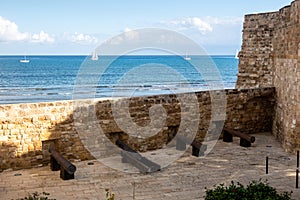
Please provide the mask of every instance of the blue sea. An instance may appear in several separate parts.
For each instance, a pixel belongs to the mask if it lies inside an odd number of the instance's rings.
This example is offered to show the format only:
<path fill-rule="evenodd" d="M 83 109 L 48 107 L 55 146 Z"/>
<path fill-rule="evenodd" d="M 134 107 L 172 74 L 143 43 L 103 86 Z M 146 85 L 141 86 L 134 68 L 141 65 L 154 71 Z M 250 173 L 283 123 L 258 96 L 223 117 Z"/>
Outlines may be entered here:
<path fill-rule="evenodd" d="M 214 89 L 234 88 L 237 79 L 236 75 L 238 71 L 238 60 L 231 56 L 191 56 L 190 62 L 180 56 L 170 55 L 145 56 L 137 55 L 117 56 L 100 56 L 97 61 L 92 61 L 89 56 L 32 56 L 26 57 L 31 61 L 27 63 L 18 62 L 23 56 L 0 56 L 0 104 L 6 104 L 36 102 L 46 102 L 60 100 L 66 100 L 90 98 L 96 98 L 118 96 L 135 96 L 176 93 L 180 92 L 195 91 Z"/>

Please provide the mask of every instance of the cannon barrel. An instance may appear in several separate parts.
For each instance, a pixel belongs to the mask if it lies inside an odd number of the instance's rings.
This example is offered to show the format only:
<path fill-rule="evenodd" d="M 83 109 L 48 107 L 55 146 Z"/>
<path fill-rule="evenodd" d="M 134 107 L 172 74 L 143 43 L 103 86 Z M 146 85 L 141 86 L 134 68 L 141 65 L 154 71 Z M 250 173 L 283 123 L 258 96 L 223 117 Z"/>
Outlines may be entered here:
<path fill-rule="evenodd" d="M 53 146 L 50 146 L 49 148 L 49 152 L 53 158 L 57 161 L 62 168 L 70 174 L 74 174 L 76 170 L 76 166 L 71 163 L 71 162 L 66 159 L 58 152 L 57 152 Z"/>
<path fill-rule="evenodd" d="M 198 141 L 193 138 L 194 139 L 191 139 L 187 137 L 182 135 L 178 135 L 177 137 L 176 135 L 176 149 L 181 151 L 185 151 L 186 149 L 186 145 L 188 145 L 192 146 L 192 155 L 197 157 L 202 156 L 203 156 L 205 151 L 207 150 L 207 146 L 206 144 L 202 144 L 202 142 Z"/>
<path fill-rule="evenodd" d="M 233 142 L 233 135 L 238 136 L 240 139 L 240 146 L 245 147 L 251 147 L 251 143 L 254 143 L 255 141 L 255 137 L 239 131 L 232 129 L 228 128 L 224 128 L 223 135 L 223 141 L 226 142 Z"/>
<path fill-rule="evenodd" d="M 134 150 L 129 146 L 123 142 L 119 139 L 116 140 L 116 145 L 122 149 L 129 152 L 136 153 L 138 152 Z"/>
<path fill-rule="evenodd" d="M 224 132 L 225 131 L 231 134 L 235 135 L 248 141 L 249 142 L 254 143 L 255 141 L 255 137 L 253 136 L 251 136 L 245 133 L 243 133 L 239 131 L 232 129 L 228 128 L 224 128 Z"/>
<path fill-rule="evenodd" d="M 116 143 L 116 145 L 122 149 L 121 154 L 123 163 L 124 162 L 128 162 L 130 163 L 144 173 L 148 173 L 158 171 L 161 169 L 161 166 L 158 164 L 144 157 L 139 153 L 131 148 L 130 146 L 118 139 L 115 143 Z"/>

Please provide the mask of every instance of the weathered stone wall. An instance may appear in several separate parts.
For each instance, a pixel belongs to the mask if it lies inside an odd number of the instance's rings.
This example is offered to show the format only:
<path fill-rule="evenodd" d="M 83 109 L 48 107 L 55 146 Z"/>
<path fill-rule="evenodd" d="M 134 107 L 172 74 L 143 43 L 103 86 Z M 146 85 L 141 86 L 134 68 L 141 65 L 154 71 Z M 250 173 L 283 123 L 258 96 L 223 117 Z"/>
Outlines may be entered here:
<path fill-rule="evenodd" d="M 15 169 L 35 166 L 49 163 L 47 152 L 48 145 L 53 143 L 63 155 L 72 160 L 77 159 L 83 160 L 94 158 L 84 146 L 89 139 L 96 140 L 101 140 L 105 138 L 98 138 L 100 134 L 100 130 L 113 142 L 118 138 L 126 142 L 139 151 L 146 151 L 164 147 L 176 134 L 182 123 L 182 116 L 187 112 L 184 107 L 188 107 L 178 100 L 178 96 L 174 95 L 158 95 L 160 96 L 138 97 L 129 99 L 128 106 L 120 99 L 89 101 L 64 101 L 45 103 L 36 103 L 5 105 L 0 105 L 0 170 L 11 168 Z M 273 108 L 274 102 L 274 88 L 266 88 L 262 89 L 234 89 L 225 91 L 225 99 L 216 99 L 219 100 L 227 100 L 225 125 L 226 126 L 250 133 L 271 130 Z M 213 133 L 217 122 L 213 122 L 211 116 L 212 103 L 211 99 L 211 95 L 218 96 L 222 91 L 205 91 L 196 93 L 200 117 L 198 127 L 189 127 L 188 122 L 184 130 L 187 135 L 190 128 L 196 128 L 197 132 L 197 139 L 201 140 Z M 116 115 L 112 110 L 112 104 L 119 105 L 120 110 L 127 107 L 131 117 L 125 117 L 121 120 L 129 119 L 141 127 L 145 127 L 150 126 L 152 121 L 159 124 L 161 122 L 160 118 L 151 118 L 151 112 L 158 116 L 165 115 L 166 119 L 162 124 L 162 128 L 154 135 L 147 137 L 132 136 L 118 126 Z M 95 146 L 100 153 L 109 154 L 103 145 L 109 142 Z M 152 110 L 157 105 L 163 105 L 164 113 L 160 109 Z"/>
<path fill-rule="evenodd" d="M 274 135 L 282 141 L 284 148 L 290 151 L 300 150 L 300 117 L 299 113 L 300 109 L 300 97 L 299 92 L 300 68 L 299 64 L 300 58 L 300 23 L 299 19 L 300 11 L 300 1 L 294 1 L 290 7 L 285 7 L 278 12 L 281 18 L 278 24 L 278 28 L 275 33 L 273 42 L 274 46 L 273 56 L 274 54 L 274 64 L 273 66 L 274 70 L 273 83 L 276 88 L 276 111 L 275 113 L 273 131 Z"/>
<path fill-rule="evenodd" d="M 253 88 L 269 86 L 274 86 L 276 90 L 275 98 L 276 102 L 273 125 L 273 133 L 282 143 L 284 148 L 288 151 L 293 151 L 300 150 L 300 102 L 299 89 L 300 69 L 299 65 L 300 57 L 300 1 L 296 0 L 289 6 L 283 8 L 277 12 L 249 15 L 245 15 L 245 20 L 243 34 L 243 43 L 240 58 L 238 79 L 236 88 Z"/>
<path fill-rule="evenodd" d="M 239 69 L 237 82 L 236 84 L 238 88 L 254 88 L 272 86 L 272 82 L 273 50 L 273 40 L 274 30 L 279 15 L 276 11 L 272 13 L 259 14 L 251 15 L 246 15 L 244 20 L 243 37 L 242 49 L 239 53 Z"/>

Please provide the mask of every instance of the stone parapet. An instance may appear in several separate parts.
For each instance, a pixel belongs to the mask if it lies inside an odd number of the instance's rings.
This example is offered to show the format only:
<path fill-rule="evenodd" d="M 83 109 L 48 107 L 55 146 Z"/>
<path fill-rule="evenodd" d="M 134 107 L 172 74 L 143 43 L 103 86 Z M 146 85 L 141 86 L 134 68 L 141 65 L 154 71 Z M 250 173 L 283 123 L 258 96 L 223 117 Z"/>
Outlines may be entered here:
<path fill-rule="evenodd" d="M 153 129 L 161 126 L 160 130 L 154 130 L 155 135 L 143 135 L 146 137 L 140 137 L 137 135 L 128 134 L 128 130 L 117 123 L 116 113 L 114 114 L 112 110 L 112 105 L 117 105 L 118 101 L 122 103 L 122 99 L 103 99 L 68 101 L 61 101 L 45 103 L 36 103 L 5 105 L 0 105 L 0 170 L 11 168 L 16 169 L 32 167 L 49 163 L 49 158 L 48 147 L 52 142 L 60 152 L 67 158 L 73 160 L 86 160 L 94 158 L 83 144 L 83 141 L 94 137 L 98 139 L 107 139 L 113 143 L 116 139 L 120 139 L 139 151 L 147 151 L 162 148 L 174 138 L 180 126 L 187 135 L 192 128 L 197 131 L 196 138 L 199 140 L 203 140 L 208 137 L 216 128 L 216 122 L 212 121 L 212 107 L 217 110 L 218 104 L 212 106 L 211 96 L 224 92 L 225 95 L 220 100 L 227 102 L 226 106 L 226 110 L 219 112 L 224 112 L 225 126 L 249 133 L 253 133 L 271 130 L 274 100 L 274 88 L 261 88 L 259 89 L 231 89 L 223 91 L 208 91 L 198 92 L 194 94 L 197 98 L 198 105 L 200 116 L 198 127 L 191 127 L 182 125 L 182 116 L 189 112 L 184 104 L 179 101 L 178 95 L 162 95 L 143 97 L 135 97 L 128 99 L 127 106 L 130 116 L 121 117 L 122 120 L 129 120 L 136 124 L 136 133 L 153 123 Z M 110 154 L 104 146 L 100 144 L 96 147 L 100 154 Z M 97 138 L 100 134 L 100 130 L 104 133 L 103 138 Z M 126 108 L 126 104 L 119 106 L 120 110 Z M 82 132 L 87 133 L 87 138 L 80 134 Z M 150 118 L 153 114 L 157 115 L 159 118 Z M 165 116 L 165 121 L 159 120 L 161 116 Z M 159 104 L 163 109 L 154 108 Z"/>

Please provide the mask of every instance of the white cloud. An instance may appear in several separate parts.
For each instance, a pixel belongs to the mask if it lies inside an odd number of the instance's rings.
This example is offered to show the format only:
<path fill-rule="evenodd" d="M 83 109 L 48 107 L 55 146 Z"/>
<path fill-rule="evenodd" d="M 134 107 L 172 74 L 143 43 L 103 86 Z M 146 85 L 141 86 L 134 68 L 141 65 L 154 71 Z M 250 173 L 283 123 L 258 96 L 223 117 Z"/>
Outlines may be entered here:
<path fill-rule="evenodd" d="M 164 24 L 171 27 L 172 29 L 174 28 L 180 30 L 194 29 L 202 33 L 203 34 L 213 31 L 213 27 L 207 22 L 200 18 L 196 17 L 190 17 L 186 18 L 177 20 L 173 20 L 168 22 L 163 22 L 163 24 Z"/>
<path fill-rule="evenodd" d="M 38 34 L 33 34 L 31 37 L 30 42 L 37 43 L 53 43 L 55 41 L 54 37 L 52 37 L 47 33 L 43 32 L 45 31 L 40 31 L 40 33 Z"/>
<path fill-rule="evenodd" d="M 49 36 L 49 34 L 44 32 L 45 31 L 40 31 L 40 33 L 36 34 L 32 34 L 27 32 L 23 32 L 19 31 L 18 25 L 15 23 L 11 21 L 0 16 L 0 41 L 4 42 L 15 41 L 24 41 L 36 43 L 51 43 L 55 41 L 54 37 Z"/>
<path fill-rule="evenodd" d="M 182 18 L 174 20 L 170 20 L 162 22 L 159 25 L 166 28 L 180 32 L 189 37 L 196 42 L 204 46 L 227 46 L 235 44 L 239 45 L 241 41 L 243 18 L 241 17 L 224 17 L 220 18 L 216 17 L 207 16 L 205 17 L 192 17 Z"/>
<path fill-rule="evenodd" d="M 98 43 L 99 40 L 95 37 L 87 34 L 79 33 L 76 32 L 70 36 L 69 39 L 72 42 L 84 44 L 94 44 Z"/>
<path fill-rule="evenodd" d="M 133 30 L 131 29 L 127 27 L 127 28 L 124 29 L 124 32 L 129 32 Z"/>
<path fill-rule="evenodd" d="M 203 18 L 195 17 L 189 17 L 185 18 L 166 21 L 161 22 L 161 25 L 170 29 L 180 31 L 195 31 L 204 35 L 208 33 L 214 32 L 217 27 L 220 26 L 226 26 L 226 27 L 239 25 L 243 23 L 243 18 L 239 17 L 228 17 L 220 18 L 208 16 Z"/>
<path fill-rule="evenodd" d="M 124 33 L 126 41 L 127 40 L 135 40 L 139 39 L 139 33 L 136 31 L 129 28 L 125 28 Z"/>
<path fill-rule="evenodd" d="M 237 25 L 242 24 L 244 19 L 241 17 L 226 17 L 220 18 L 208 16 L 204 18 L 205 21 L 213 25 Z"/>
<path fill-rule="evenodd" d="M 21 33 L 18 29 L 18 28 L 17 24 L 0 16 L 0 41 L 19 41 L 26 40 L 29 38 L 30 34 L 28 33 Z"/>
<path fill-rule="evenodd" d="M 134 43 L 138 42 L 140 38 L 139 31 L 135 30 L 132 29 L 127 27 L 118 35 L 111 38 L 104 43 L 106 43 L 112 45 L 119 45 L 123 43 L 124 44 L 129 42 L 129 43 L 133 42 Z"/>

